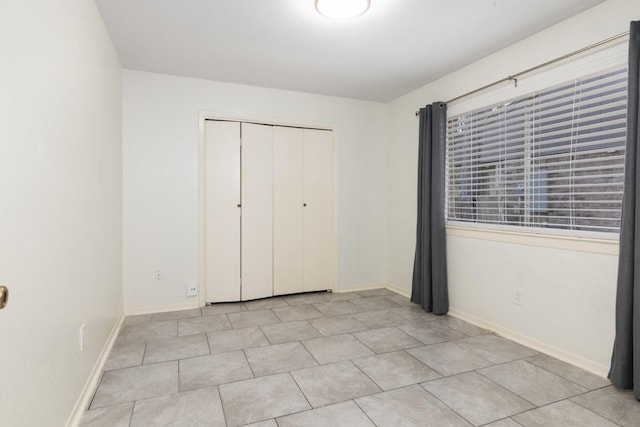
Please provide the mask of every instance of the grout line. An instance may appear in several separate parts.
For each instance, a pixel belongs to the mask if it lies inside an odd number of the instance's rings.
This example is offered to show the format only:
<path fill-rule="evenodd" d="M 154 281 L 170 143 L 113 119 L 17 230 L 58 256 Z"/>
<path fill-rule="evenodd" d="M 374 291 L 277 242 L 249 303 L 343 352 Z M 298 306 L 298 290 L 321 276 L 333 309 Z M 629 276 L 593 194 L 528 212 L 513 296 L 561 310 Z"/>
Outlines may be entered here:
<path fill-rule="evenodd" d="M 406 350 L 410 350 L 419 348 L 421 347 L 413 347 L 415 348 L 405 349 L 403 351 L 415 360 L 420 363 L 424 365 L 438 374 L 442 378 L 435 378 L 431 380 L 423 381 L 426 382 L 431 381 L 443 378 L 446 378 L 446 375 L 445 375 L 431 366 L 425 362 L 419 359 L 415 356 Z"/>
<path fill-rule="evenodd" d="M 349 333 L 344 335 L 349 335 L 353 337 L 356 341 L 360 343 L 368 349 L 374 354 L 368 356 L 374 356 L 378 354 L 372 348 L 362 341 L 355 336 L 354 333 Z M 368 332 L 366 331 L 359 331 L 362 332 Z M 376 330 L 374 329 L 369 329 L 372 330 Z"/>
<path fill-rule="evenodd" d="M 180 362 L 179 358 L 176 362 L 177 375 L 176 380 L 177 381 L 176 388 L 177 392 L 176 394 L 180 392 Z"/>
<path fill-rule="evenodd" d="M 275 344 L 269 340 L 269 339 L 263 328 L 263 326 L 267 326 L 265 325 L 261 326 L 258 326 L 258 328 L 267 341 L 270 347 L 271 346 Z"/>
<path fill-rule="evenodd" d="M 306 320 L 309 325 L 317 332 L 318 332 L 319 336 L 311 338 L 308 339 L 310 339 L 322 337 L 324 336 L 320 330 L 309 320 L 313 320 L 314 319 L 309 319 L 307 320 Z M 301 342 L 302 344 L 302 340 L 300 340 Z"/>
<path fill-rule="evenodd" d="M 483 426 L 488 426 L 501 421 L 509 420 L 515 423 L 519 426 L 521 426 L 523 425 L 519 423 L 511 418 L 513 416 L 532 411 L 536 409 L 535 407 L 534 409 L 533 409 L 516 414 L 502 418 L 498 420 L 493 421 L 480 425 Z"/>
<path fill-rule="evenodd" d="M 145 348 L 143 354 L 142 360 L 140 366 L 145 366 L 145 358 L 147 354 L 148 340 L 145 339 Z"/>
<path fill-rule="evenodd" d="M 316 409 L 311 403 L 306 395 L 296 380 L 293 374 L 291 373 L 294 371 L 287 371 L 286 373 L 288 374 L 295 384 L 300 392 L 303 396 L 309 405 L 310 409 L 307 410 L 311 410 Z M 306 411 L 299 411 L 296 413 L 304 412 Z M 308 368 L 303 368 L 306 369 L 310 369 Z M 286 415 L 290 415 L 292 414 L 288 414 Z"/>
<path fill-rule="evenodd" d="M 219 398 L 222 411 L 222 413 L 225 425 L 226 427 L 228 424 L 227 419 L 227 415 L 224 407 L 224 403 L 222 397 L 219 384 L 215 386 L 218 393 L 218 396 Z"/>
<path fill-rule="evenodd" d="M 471 425 L 475 425 L 472 421 L 468 419 L 461 414 L 452 407 L 432 393 L 423 386 L 420 384 L 418 384 L 419 387 L 439 402 L 443 405 L 449 409 L 455 414 L 459 416 L 462 419 L 466 421 Z M 493 422 L 494 421 L 490 421 L 489 423 Z"/>
<path fill-rule="evenodd" d="M 479 372 L 480 369 L 478 370 L 470 371 L 482 376 L 483 378 L 487 380 L 511 394 L 517 397 L 534 406 L 533 410 L 534 409 L 539 408 L 539 406 L 517 393 L 508 389 L 507 387 L 502 385 L 498 383 L 492 379 Z M 520 412 L 520 413 L 529 411 L 531 409 L 528 409 L 528 410 Z M 485 368 L 480 368 L 482 369 L 487 369 Z M 494 366 L 498 366 L 500 365 L 496 365 Z M 561 399 L 559 400 L 563 400 L 565 399 Z M 556 402 L 552 402 L 550 403 L 554 403 Z M 510 362 L 505 362 L 508 363 Z"/>
<path fill-rule="evenodd" d="M 615 421 L 611 419 L 603 414 L 600 414 L 578 402 L 571 400 L 569 400 L 577 396 L 573 396 L 572 398 L 565 399 L 596 415 L 611 422 L 616 425 L 620 425 Z M 608 385 L 607 386 L 596 389 L 597 391 L 598 390 L 609 387 L 612 385 Z M 589 393 L 595 390 L 593 390 L 582 394 L 578 396 Z"/>
<path fill-rule="evenodd" d="M 204 335 L 207 343 L 207 347 L 209 351 L 209 355 L 212 355 L 210 342 L 209 341 L 209 336 L 207 332 L 205 332 Z"/>
<path fill-rule="evenodd" d="M 250 363 L 246 354 L 246 349 L 241 349 L 243 355 L 247 364 L 249 367 L 250 368 L 253 379 L 255 379 L 257 378 L 253 369 L 252 365 Z"/>
<path fill-rule="evenodd" d="M 131 407 L 131 411 L 129 415 L 129 421 L 128 426 L 130 426 L 133 419 L 133 415 L 135 408 L 136 403 L 137 402 L 133 401 Z"/>
<path fill-rule="evenodd" d="M 375 357 L 375 355 L 373 356 L 369 356 L 359 357 L 352 359 L 348 359 L 349 362 L 354 366 L 364 375 L 375 385 L 380 389 L 380 391 L 375 393 L 371 393 L 365 396 L 381 393 L 387 391 L 363 370 L 354 360 L 356 359 L 360 359 L 368 357 Z M 360 397 L 364 397 L 364 396 L 360 396 Z"/>
<path fill-rule="evenodd" d="M 318 364 L 318 366 L 324 366 L 319 362 L 315 356 L 306 346 L 303 341 L 304 340 L 299 340 L 299 341 L 302 346 L 311 356 Z M 314 339 L 316 338 L 311 338 Z M 319 338 L 318 336 L 317 338 Z"/>
<path fill-rule="evenodd" d="M 360 410 L 371 422 L 374 426 L 378 426 L 377 425 L 371 418 L 364 409 L 360 406 L 356 400 L 358 398 L 350 400 L 360 409 Z M 370 395 L 368 396 L 373 396 L 371 395 Z M 383 392 L 384 394 L 384 391 Z"/>
<path fill-rule="evenodd" d="M 586 390 L 585 392 L 575 395 L 577 396 L 598 389 L 608 386 L 612 384 L 607 384 L 602 386 L 595 389 L 590 389 L 564 376 L 554 372 L 544 367 L 535 364 L 529 360 L 544 354 L 537 354 L 539 355 L 530 356 L 524 359 L 519 359 L 533 366 L 541 369 L 547 372 L 573 384 L 581 388 Z M 578 369 L 583 370 L 583 369 L 567 363 L 570 366 Z M 589 372 L 585 370 L 585 373 L 596 376 L 596 375 Z"/>

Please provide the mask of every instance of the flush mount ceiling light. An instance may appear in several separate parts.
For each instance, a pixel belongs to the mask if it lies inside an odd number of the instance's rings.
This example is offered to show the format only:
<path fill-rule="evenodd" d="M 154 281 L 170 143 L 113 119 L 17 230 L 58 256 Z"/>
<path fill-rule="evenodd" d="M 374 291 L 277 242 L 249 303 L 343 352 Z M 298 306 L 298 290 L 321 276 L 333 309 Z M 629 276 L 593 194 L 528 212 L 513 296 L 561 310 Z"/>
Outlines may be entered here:
<path fill-rule="evenodd" d="M 369 9 L 370 4 L 370 0 L 316 0 L 315 5 L 318 12 L 323 16 L 334 19 L 350 19 L 361 15 Z"/>

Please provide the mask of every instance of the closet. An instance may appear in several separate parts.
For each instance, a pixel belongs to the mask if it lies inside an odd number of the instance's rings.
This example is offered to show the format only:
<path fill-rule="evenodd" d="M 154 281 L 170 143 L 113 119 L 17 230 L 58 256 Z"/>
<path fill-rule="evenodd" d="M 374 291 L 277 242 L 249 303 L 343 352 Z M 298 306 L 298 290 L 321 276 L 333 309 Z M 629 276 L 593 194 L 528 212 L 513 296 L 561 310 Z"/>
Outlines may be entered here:
<path fill-rule="evenodd" d="M 219 120 L 206 120 L 204 143 L 205 173 L 205 260 L 206 302 L 244 301 L 277 295 L 332 289 L 333 241 L 334 237 L 332 179 L 332 131 Z"/>

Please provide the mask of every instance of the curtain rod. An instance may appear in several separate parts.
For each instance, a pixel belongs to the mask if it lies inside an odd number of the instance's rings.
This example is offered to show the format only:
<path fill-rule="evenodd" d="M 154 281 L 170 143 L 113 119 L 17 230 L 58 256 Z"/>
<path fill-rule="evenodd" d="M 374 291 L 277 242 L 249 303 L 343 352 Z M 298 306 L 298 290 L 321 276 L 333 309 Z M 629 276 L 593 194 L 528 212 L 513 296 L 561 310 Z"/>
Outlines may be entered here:
<path fill-rule="evenodd" d="M 531 72 L 582 53 L 589 50 L 596 48 L 614 41 L 629 36 L 629 30 L 620 34 L 611 37 L 574 51 L 543 63 L 519 72 L 491 83 L 458 96 L 446 101 L 447 104 L 453 102 L 484 90 L 496 85 L 509 81 L 514 81 L 517 87 L 518 77 Z M 414 115 L 419 116 L 419 110 Z"/>

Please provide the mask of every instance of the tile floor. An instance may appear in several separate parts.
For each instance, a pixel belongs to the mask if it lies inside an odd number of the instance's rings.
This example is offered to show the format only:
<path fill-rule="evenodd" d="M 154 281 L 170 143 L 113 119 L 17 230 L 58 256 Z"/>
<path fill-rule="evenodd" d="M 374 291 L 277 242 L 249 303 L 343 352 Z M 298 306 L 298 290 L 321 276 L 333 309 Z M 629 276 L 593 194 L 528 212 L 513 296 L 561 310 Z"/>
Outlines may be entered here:
<path fill-rule="evenodd" d="M 105 365 L 103 376 L 82 422 L 83 426 L 313 426 L 516 426 L 639 426 L 640 405 L 629 392 L 618 391 L 606 380 L 449 316 L 435 316 L 424 312 L 406 298 L 384 289 L 339 294 L 317 293 L 265 299 L 243 303 L 219 304 L 192 310 L 127 317 Z"/>

